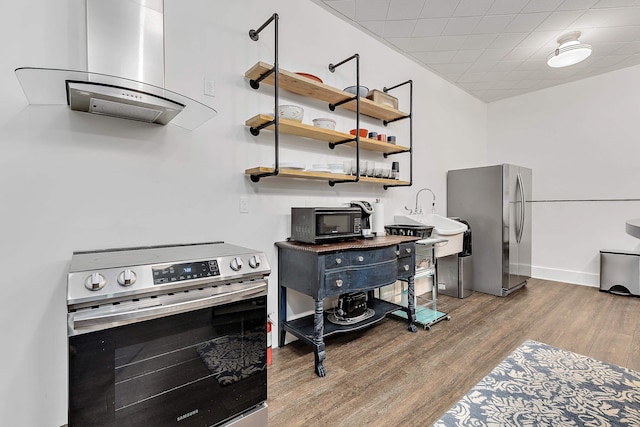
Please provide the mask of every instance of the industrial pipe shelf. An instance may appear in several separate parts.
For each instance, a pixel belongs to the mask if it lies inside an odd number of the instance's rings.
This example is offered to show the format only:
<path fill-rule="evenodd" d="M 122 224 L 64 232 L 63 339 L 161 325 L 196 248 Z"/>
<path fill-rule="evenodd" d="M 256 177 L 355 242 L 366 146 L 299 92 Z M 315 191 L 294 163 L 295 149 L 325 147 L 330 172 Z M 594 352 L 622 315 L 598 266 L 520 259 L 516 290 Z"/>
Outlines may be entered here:
<path fill-rule="evenodd" d="M 327 102 L 331 104 L 336 104 L 353 97 L 353 94 L 313 80 L 295 73 L 279 68 L 278 74 L 279 78 L 279 87 L 293 93 Z M 366 98 L 360 97 L 360 113 L 375 118 L 389 122 L 409 117 L 409 113 L 402 112 L 384 104 L 380 104 Z M 264 62 L 258 62 L 245 73 L 245 77 L 254 80 L 259 78 L 266 73 L 273 69 L 273 66 Z M 274 86 L 275 75 L 272 73 L 260 82 Z M 339 105 L 342 108 L 352 111 L 356 111 L 356 106 L 354 102 L 350 102 Z"/>

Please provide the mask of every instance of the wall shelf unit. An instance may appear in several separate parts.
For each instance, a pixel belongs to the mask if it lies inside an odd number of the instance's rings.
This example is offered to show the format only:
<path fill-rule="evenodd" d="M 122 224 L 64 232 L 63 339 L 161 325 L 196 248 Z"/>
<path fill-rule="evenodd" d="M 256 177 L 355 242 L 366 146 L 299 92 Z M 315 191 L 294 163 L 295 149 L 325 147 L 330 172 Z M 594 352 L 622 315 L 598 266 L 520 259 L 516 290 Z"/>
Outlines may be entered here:
<path fill-rule="evenodd" d="M 329 110 L 334 111 L 336 107 L 355 112 L 355 135 L 319 128 L 290 120 L 282 119 L 277 115 L 259 114 L 249 119 L 244 124 L 250 128 L 251 135 L 258 136 L 263 129 L 272 131 L 274 136 L 274 159 L 272 167 L 258 166 L 244 170 L 253 182 L 259 182 L 262 177 L 274 177 L 325 180 L 332 186 L 338 183 L 350 183 L 365 182 L 382 184 L 385 189 L 392 187 L 411 186 L 413 173 L 412 138 L 412 113 L 406 113 L 389 106 L 333 87 L 299 74 L 282 69 L 278 63 L 278 16 L 275 12 L 258 30 L 249 30 L 249 37 L 255 41 L 259 40 L 259 34 L 270 22 L 274 24 L 275 39 L 274 60 L 273 65 L 259 61 L 244 73 L 253 89 L 259 89 L 261 82 L 274 87 L 274 112 L 278 112 L 279 102 L 279 91 L 283 89 L 292 93 L 329 103 Z M 280 168 L 279 155 L 279 134 L 289 134 L 327 143 L 332 150 L 339 145 L 344 145 L 353 149 L 355 159 L 353 175 Z M 380 153 L 385 157 L 401 153 L 408 153 L 410 158 L 410 181 L 403 181 L 392 178 L 385 178 L 369 176 L 363 176 L 360 166 L 360 150 L 366 150 Z M 399 120 L 409 119 L 409 148 L 359 136 L 360 126 L 360 118 L 365 115 L 382 121 L 384 126 Z M 361 89 L 360 79 L 359 56 L 357 53 L 336 64 L 329 64 L 329 71 L 334 72 L 336 68 L 355 59 L 355 72 L 356 88 Z M 412 80 L 382 90 L 385 92 L 409 83 L 411 90 L 410 105 L 412 110 Z"/>

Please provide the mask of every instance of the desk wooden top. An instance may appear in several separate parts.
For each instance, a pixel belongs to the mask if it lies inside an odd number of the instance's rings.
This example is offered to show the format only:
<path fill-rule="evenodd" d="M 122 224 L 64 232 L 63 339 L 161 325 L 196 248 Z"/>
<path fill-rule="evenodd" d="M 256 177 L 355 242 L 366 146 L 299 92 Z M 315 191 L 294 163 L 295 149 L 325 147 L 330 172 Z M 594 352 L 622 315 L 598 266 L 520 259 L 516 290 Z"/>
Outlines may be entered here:
<path fill-rule="evenodd" d="M 321 244 L 312 244 L 294 241 L 283 241 L 274 243 L 280 248 L 289 249 L 318 253 L 318 254 L 338 251 L 349 250 L 367 249 L 385 247 L 407 242 L 414 242 L 422 239 L 415 236 L 409 236 L 390 235 L 366 239 L 359 238 L 359 239 Z"/>

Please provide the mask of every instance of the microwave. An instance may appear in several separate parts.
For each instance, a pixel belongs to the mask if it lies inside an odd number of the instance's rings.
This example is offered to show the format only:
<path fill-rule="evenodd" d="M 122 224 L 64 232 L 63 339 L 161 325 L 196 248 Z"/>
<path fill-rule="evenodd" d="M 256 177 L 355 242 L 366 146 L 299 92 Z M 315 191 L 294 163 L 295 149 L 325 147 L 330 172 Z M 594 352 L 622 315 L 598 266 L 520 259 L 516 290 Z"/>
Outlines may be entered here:
<path fill-rule="evenodd" d="M 296 241 L 315 244 L 352 239 L 361 236 L 362 231 L 361 226 L 361 209 L 358 207 L 291 207 L 291 239 Z"/>

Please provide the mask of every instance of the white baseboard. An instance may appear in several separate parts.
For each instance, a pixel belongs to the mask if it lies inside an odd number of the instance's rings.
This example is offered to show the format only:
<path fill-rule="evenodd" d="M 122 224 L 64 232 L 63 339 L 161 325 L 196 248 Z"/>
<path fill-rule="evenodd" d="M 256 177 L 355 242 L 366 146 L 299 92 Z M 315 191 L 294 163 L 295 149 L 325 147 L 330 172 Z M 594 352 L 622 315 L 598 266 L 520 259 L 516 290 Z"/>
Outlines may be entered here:
<path fill-rule="evenodd" d="M 581 285 L 593 287 L 600 287 L 600 278 L 599 274 L 575 271 L 557 269 L 532 266 L 532 277 L 537 278 Z"/>

